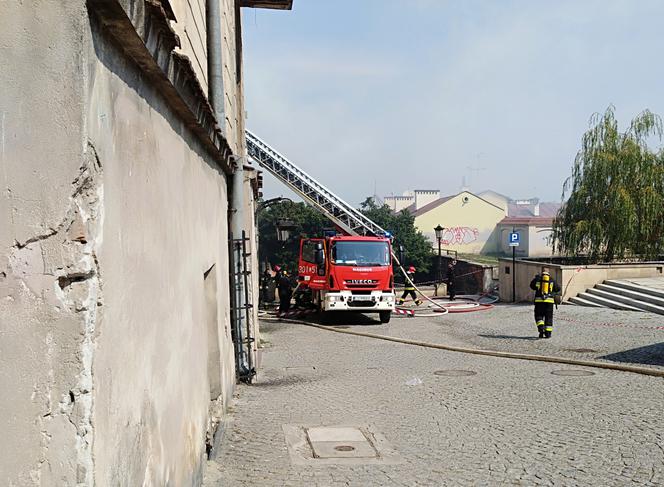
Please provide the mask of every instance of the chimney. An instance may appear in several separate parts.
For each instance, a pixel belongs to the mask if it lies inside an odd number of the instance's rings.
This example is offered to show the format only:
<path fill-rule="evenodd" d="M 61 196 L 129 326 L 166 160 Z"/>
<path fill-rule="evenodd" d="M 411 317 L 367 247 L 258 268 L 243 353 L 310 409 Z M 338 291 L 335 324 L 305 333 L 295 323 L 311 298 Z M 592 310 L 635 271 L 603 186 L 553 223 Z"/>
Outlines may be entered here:
<path fill-rule="evenodd" d="M 533 213 L 535 217 L 539 217 L 540 215 L 540 205 L 539 200 L 536 204 L 535 202 Z"/>
<path fill-rule="evenodd" d="M 416 210 L 417 210 L 426 205 L 440 199 L 440 190 L 415 190 L 415 206 Z"/>
<path fill-rule="evenodd" d="M 384 196 L 384 201 L 394 212 L 398 212 L 406 208 L 412 204 L 415 200 L 414 196 Z"/>

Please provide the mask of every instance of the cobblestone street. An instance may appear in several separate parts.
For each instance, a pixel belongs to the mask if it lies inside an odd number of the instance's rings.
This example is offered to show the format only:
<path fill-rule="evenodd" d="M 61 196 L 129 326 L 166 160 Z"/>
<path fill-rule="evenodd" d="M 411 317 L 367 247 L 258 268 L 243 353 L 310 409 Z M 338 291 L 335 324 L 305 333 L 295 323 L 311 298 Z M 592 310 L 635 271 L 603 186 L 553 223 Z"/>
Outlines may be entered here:
<path fill-rule="evenodd" d="M 240 386 L 225 436 L 215 461 L 208 462 L 206 486 L 376 486 L 501 485 L 663 485 L 664 479 L 664 379 L 623 372 L 455 353 L 330 332 L 295 324 L 265 322 L 262 326 L 264 349 L 263 367 L 254 386 Z M 579 357 L 658 367 L 664 365 L 664 320 L 656 315 L 564 306 L 556 313 L 557 325 L 552 340 L 536 340 L 531 307 L 502 305 L 488 311 L 425 318 L 396 318 L 386 326 L 370 318 L 347 315 L 332 325 L 369 332 L 468 347 Z M 333 465 L 293 465 L 285 442 L 283 424 L 325 425 L 369 425 L 388 440 L 402 459 L 400 464 Z M 595 374 L 586 376 L 558 376 L 552 371 L 586 370 Z M 472 371 L 475 375 L 454 378 L 435 373 L 450 370 Z"/>

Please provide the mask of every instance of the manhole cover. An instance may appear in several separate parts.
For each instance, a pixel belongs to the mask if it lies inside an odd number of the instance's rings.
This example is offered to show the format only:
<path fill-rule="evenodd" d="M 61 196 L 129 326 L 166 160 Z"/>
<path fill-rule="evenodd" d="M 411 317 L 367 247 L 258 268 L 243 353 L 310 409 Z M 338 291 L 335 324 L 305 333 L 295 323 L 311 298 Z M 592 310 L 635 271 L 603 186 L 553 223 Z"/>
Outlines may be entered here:
<path fill-rule="evenodd" d="M 336 451 L 347 452 L 354 451 L 355 449 L 355 447 L 347 445 L 339 445 L 341 446 L 337 446 L 334 448 Z"/>
<path fill-rule="evenodd" d="M 586 348 L 573 348 L 569 349 L 566 349 L 566 351 L 580 353 L 595 353 L 598 351 L 597 350 Z"/>
<path fill-rule="evenodd" d="M 555 370 L 551 372 L 553 375 L 564 376 L 578 377 L 595 375 L 595 373 L 587 370 L 571 369 L 566 370 Z"/>
<path fill-rule="evenodd" d="M 387 465 L 404 463 L 402 459 L 386 439 L 370 425 L 323 425 L 287 424 L 282 426 L 291 462 L 295 465 L 363 465 L 378 464 Z"/>
<path fill-rule="evenodd" d="M 453 377 L 464 377 L 476 375 L 476 372 L 469 370 L 438 370 L 434 372 L 434 375 L 440 376 Z"/>

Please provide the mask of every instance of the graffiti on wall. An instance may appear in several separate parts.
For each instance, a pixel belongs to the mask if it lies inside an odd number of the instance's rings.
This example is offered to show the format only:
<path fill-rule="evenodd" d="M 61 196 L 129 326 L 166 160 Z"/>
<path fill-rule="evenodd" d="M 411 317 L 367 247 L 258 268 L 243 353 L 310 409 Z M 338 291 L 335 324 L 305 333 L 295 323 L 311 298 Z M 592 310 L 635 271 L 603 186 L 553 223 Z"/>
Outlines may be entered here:
<path fill-rule="evenodd" d="M 472 243 L 478 240 L 479 232 L 477 228 L 465 227 L 452 227 L 450 228 L 445 228 L 443 234 L 441 241 L 442 245 L 463 245 Z"/>

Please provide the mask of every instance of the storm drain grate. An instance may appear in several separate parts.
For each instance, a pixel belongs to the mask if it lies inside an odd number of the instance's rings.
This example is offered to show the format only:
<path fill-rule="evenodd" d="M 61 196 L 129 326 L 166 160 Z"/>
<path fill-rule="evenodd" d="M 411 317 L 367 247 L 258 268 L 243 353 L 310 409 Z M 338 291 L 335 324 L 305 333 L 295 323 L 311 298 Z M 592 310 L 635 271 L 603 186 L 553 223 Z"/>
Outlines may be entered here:
<path fill-rule="evenodd" d="M 432 373 L 437 376 L 452 377 L 466 377 L 473 376 L 477 374 L 475 371 L 467 370 L 437 370 Z"/>
<path fill-rule="evenodd" d="M 565 349 L 565 351 L 573 352 L 578 353 L 597 353 L 598 351 L 593 349 L 587 348 L 571 348 L 569 349 Z"/>
<path fill-rule="evenodd" d="M 579 377 L 596 375 L 591 371 L 586 370 L 572 369 L 567 369 L 565 370 L 555 370 L 551 372 L 551 374 L 559 376 Z"/>

